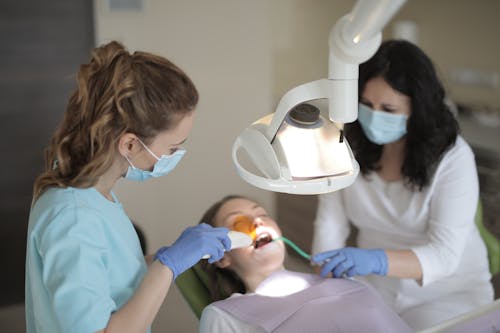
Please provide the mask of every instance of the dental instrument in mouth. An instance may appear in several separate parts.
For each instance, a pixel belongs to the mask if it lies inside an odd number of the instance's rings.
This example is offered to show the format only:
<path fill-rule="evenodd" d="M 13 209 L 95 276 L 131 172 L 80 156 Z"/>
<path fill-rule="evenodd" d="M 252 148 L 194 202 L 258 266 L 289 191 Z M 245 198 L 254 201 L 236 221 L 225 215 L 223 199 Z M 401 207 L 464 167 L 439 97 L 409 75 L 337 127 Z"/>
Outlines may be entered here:
<path fill-rule="evenodd" d="M 242 248 L 251 246 L 253 244 L 253 240 L 250 236 L 245 233 L 232 230 L 228 231 L 228 236 L 231 241 L 231 250 L 238 248 Z M 210 258 L 210 254 L 207 254 L 202 257 L 202 259 L 206 259 Z"/>
<path fill-rule="evenodd" d="M 257 249 L 272 242 L 280 240 L 291 247 L 294 251 L 307 260 L 310 260 L 311 255 L 307 253 L 298 247 L 294 242 L 283 236 L 273 238 L 273 237 L 270 233 L 266 232 L 257 235 L 256 231 L 256 227 L 254 223 L 254 219 L 250 217 L 245 215 L 240 215 L 242 216 L 237 216 L 232 226 L 232 229 L 246 234 L 252 238 L 253 242 L 254 248 Z"/>
<path fill-rule="evenodd" d="M 304 251 L 291 240 L 283 236 L 274 237 L 268 232 L 257 234 L 257 228 L 252 217 L 244 215 L 241 215 L 236 217 L 228 235 L 232 242 L 230 249 L 247 247 L 252 245 L 256 250 L 266 245 L 276 241 L 282 241 L 293 249 L 298 254 L 305 259 L 309 261 L 311 259 L 311 255 Z M 352 279 L 345 273 L 343 273 L 342 278 Z M 206 259 L 210 256 L 207 255 L 202 258 Z"/>

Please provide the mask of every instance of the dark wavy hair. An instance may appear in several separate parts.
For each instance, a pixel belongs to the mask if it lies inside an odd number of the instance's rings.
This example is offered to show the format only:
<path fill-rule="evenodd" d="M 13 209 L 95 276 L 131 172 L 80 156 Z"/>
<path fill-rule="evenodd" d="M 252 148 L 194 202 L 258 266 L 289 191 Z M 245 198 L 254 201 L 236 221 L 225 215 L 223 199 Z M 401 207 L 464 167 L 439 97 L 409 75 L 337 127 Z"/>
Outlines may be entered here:
<path fill-rule="evenodd" d="M 213 302 L 224 299 L 228 297 L 233 293 L 239 293 L 243 294 L 246 293 L 246 287 L 244 283 L 235 272 L 227 268 L 220 268 L 213 264 L 209 264 L 207 260 L 202 260 L 197 266 L 201 268 L 206 274 L 210 283 L 208 287 L 212 303 Z M 215 227 L 215 217 L 222 206 L 227 202 L 234 199 L 243 199 L 252 200 L 244 196 L 236 195 L 228 195 L 215 203 L 204 213 L 199 223 L 206 223 Z"/>
<path fill-rule="evenodd" d="M 412 43 L 401 40 L 390 40 L 384 42 L 374 56 L 359 67 L 359 96 L 361 96 L 367 82 L 372 79 L 379 77 L 383 78 L 393 89 L 411 98 L 411 113 L 408 120 L 405 149 L 405 155 L 401 171 L 406 184 L 411 188 L 421 190 L 429 183 L 437 164 L 446 150 L 454 144 L 459 131 L 458 123 L 445 103 L 445 91 L 436 73 L 433 63 L 423 51 Z M 360 165 L 361 172 L 365 176 L 379 168 L 378 162 L 381 156 L 383 146 L 370 142 L 363 132 L 357 121 L 346 125 L 346 136 Z"/>

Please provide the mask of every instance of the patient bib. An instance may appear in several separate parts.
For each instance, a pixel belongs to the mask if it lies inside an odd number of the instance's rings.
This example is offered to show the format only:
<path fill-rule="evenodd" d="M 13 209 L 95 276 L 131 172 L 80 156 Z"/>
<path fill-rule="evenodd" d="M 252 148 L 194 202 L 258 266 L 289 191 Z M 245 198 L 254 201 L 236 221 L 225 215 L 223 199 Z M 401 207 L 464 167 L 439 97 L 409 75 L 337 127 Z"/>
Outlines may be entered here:
<path fill-rule="evenodd" d="M 317 275 L 285 271 L 275 272 L 260 284 L 255 293 L 238 296 L 233 296 L 227 299 L 212 304 L 242 321 L 260 327 L 268 332 L 392 332 L 399 333 L 411 331 L 401 318 L 385 304 L 381 297 L 371 288 L 359 282 L 343 279 L 322 278 Z"/>

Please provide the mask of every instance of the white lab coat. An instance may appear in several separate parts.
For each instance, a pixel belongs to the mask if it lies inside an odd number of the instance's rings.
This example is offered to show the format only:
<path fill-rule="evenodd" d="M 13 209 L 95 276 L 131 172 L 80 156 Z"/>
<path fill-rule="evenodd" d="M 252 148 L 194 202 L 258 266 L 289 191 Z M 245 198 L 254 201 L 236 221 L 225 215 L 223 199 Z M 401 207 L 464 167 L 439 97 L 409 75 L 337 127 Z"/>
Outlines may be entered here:
<path fill-rule="evenodd" d="M 413 329 L 422 329 L 469 310 L 493 300 L 493 289 L 490 281 L 486 249 L 473 220 L 478 200 L 478 182 L 474 156 L 468 144 L 459 136 L 454 146 L 447 151 L 440 162 L 429 185 L 421 191 L 413 191 L 406 187 L 402 181 L 386 182 L 374 172 L 366 177 L 360 175 L 352 186 L 337 192 L 321 195 L 315 223 L 313 253 L 344 247 L 352 222 L 358 229 L 357 245 L 362 248 L 412 249 L 421 263 L 423 274 L 422 281 L 374 276 L 361 278 L 372 284 Z"/>

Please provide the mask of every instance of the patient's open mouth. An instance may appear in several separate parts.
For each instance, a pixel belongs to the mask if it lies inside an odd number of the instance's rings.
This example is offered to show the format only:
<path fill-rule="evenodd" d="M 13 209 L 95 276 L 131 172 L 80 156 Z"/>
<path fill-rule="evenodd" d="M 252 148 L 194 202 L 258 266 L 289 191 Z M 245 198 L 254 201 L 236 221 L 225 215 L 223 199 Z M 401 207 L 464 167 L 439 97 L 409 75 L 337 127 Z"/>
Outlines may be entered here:
<path fill-rule="evenodd" d="M 254 248 L 257 249 L 266 245 L 272 242 L 272 237 L 269 233 L 265 232 L 264 232 L 260 234 L 259 234 L 256 239 L 254 243 Z"/>

